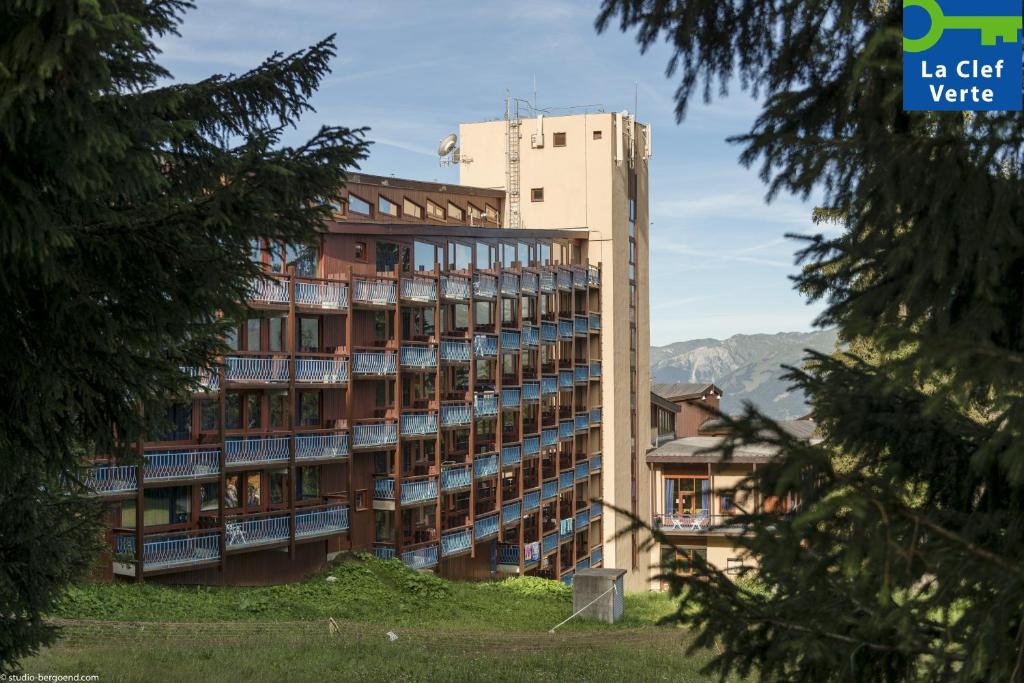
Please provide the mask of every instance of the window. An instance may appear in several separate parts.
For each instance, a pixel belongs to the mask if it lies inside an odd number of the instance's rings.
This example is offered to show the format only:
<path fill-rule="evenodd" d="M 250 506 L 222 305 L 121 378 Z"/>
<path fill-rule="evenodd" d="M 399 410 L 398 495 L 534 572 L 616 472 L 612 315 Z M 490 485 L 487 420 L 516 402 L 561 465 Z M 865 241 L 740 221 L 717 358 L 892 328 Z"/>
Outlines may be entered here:
<path fill-rule="evenodd" d="M 167 408 L 167 418 L 170 424 L 168 431 L 161 435 L 161 440 L 172 441 L 186 440 L 191 438 L 192 432 L 192 403 L 174 403 Z"/>
<path fill-rule="evenodd" d="M 403 198 L 403 205 L 402 209 L 405 216 L 411 218 L 423 219 L 423 207 L 407 198 Z"/>
<path fill-rule="evenodd" d="M 721 514 L 726 515 L 736 514 L 736 509 L 734 504 L 732 495 L 721 495 L 719 501 Z"/>
<path fill-rule="evenodd" d="M 517 311 L 516 310 L 515 299 L 503 297 L 501 301 L 502 303 L 502 323 L 504 326 L 511 327 L 515 326 L 517 321 L 516 316 Z M 523 301 L 525 305 L 526 297 Z"/>
<path fill-rule="evenodd" d="M 363 511 L 368 509 L 368 491 L 365 489 L 360 489 L 355 492 L 354 501 L 356 511 Z"/>
<path fill-rule="evenodd" d="M 482 211 L 477 207 L 471 203 L 469 203 L 467 208 L 468 214 L 472 222 L 480 222 L 483 216 Z"/>
<path fill-rule="evenodd" d="M 698 557 L 706 561 L 707 557 L 707 548 L 680 548 L 677 553 L 673 548 L 662 547 L 662 568 L 680 574 L 689 574 L 693 572 L 692 566 L 694 558 Z"/>
<path fill-rule="evenodd" d="M 594 130 L 592 134 L 593 140 L 601 140 L 602 138 L 602 131 L 600 130 Z"/>
<path fill-rule="evenodd" d="M 320 397 L 318 391 L 298 391 L 298 404 L 297 413 L 299 426 L 309 426 L 314 427 L 320 425 Z"/>
<path fill-rule="evenodd" d="M 219 403 L 217 399 L 204 399 L 201 404 L 201 412 L 200 431 L 214 431 L 218 430 L 219 418 Z"/>
<path fill-rule="evenodd" d="M 439 220 L 445 220 L 446 217 L 444 208 L 432 201 L 427 200 L 427 211 L 428 217 Z"/>
<path fill-rule="evenodd" d="M 258 429 L 261 424 L 261 407 L 260 394 L 253 392 L 246 395 L 246 409 L 247 425 L 249 429 Z"/>
<path fill-rule="evenodd" d="M 248 319 L 246 329 L 246 333 L 247 337 L 246 342 L 246 350 L 252 352 L 258 352 L 260 349 L 260 335 L 261 321 L 258 319 Z"/>
<path fill-rule="evenodd" d="M 189 523 L 191 514 L 192 490 L 190 486 L 181 486 L 177 487 L 163 487 L 146 490 L 144 494 L 144 506 L 145 510 L 143 523 L 145 527 Z M 135 499 L 124 501 L 121 508 L 121 526 L 128 528 L 136 528 L 136 510 Z"/>
<path fill-rule="evenodd" d="M 228 474 L 225 479 L 226 483 L 225 490 L 225 508 L 238 508 L 240 499 L 239 494 L 241 490 L 242 480 L 240 474 Z"/>
<path fill-rule="evenodd" d="M 367 262 L 367 254 L 366 243 L 358 240 L 355 244 L 354 254 L 355 260 L 362 262 Z"/>
<path fill-rule="evenodd" d="M 449 201 L 447 205 L 448 213 L 449 218 L 453 220 L 460 221 L 464 221 L 464 212 L 462 208 Z"/>
<path fill-rule="evenodd" d="M 553 135 L 553 147 L 566 147 L 566 132 L 555 132 Z"/>
<path fill-rule="evenodd" d="M 270 269 L 274 272 L 284 272 L 285 261 L 283 252 L 279 245 L 271 245 L 269 249 L 270 253 Z"/>
<path fill-rule="evenodd" d="M 531 202 L 540 202 L 544 201 L 544 188 L 531 188 Z"/>
<path fill-rule="evenodd" d="M 285 495 L 287 490 L 287 469 L 279 469 L 271 471 L 270 476 L 270 496 L 272 505 L 279 505 L 287 502 Z"/>
<path fill-rule="evenodd" d="M 513 243 L 501 243 L 500 247 L 501 249 L 501 262 L 503 267 L 511 267 L 517 258 L 516 253 L 516 245 Z"/>
<path fill-rule="evenodd" d="M 367 216 L 371 216 L 371 205 L 365 200 L 355 195 L 350 194 L 348 200 L 350 213 L 358 214 Z"/>
<path fill-rule="evenodd" d="M 454 269 L 463 270 L 468 270 L 471 264 L 473 256 L 473 250 L 471 246 L 465 244 L 449 242 L 448 247 L 448 253 L 449 267 Z"/>
<path fill-rule="evenodd" d="M 380 273 L 392 273 L 396 265 L 400 264 L 402 272 L 409 272 L 411 265 L 410 247 L 406 244 L 402 244 L 383 242 L 378 242 L 376 250 L 376 270 Z"/>
<path fill-rule="evenodd" d="M 744 562 L 742 558 L 727 558 L 727 564 L 726 573 L 732 575 L 740 575 L 744 566 Z"/>
<path fill-rule="evenodd" d="M 493 268 L 496 260 L 496 248 L 492 245 L 481 241 L 476 244 L 476 268 L 481 269 L 489 269 Z"/>
<path fill-rule="evenodd" d="M 201 511 L 217 510 L 219 507 L 219 483 L 215 482 L 213 483 L 206 483 L 201 486 L 200 497 L 200 507 Z"/>
<path fill-rule="evenodd" d="M 233 351 L 239 351 L 239 331 L 237 327 L 232 327 L 227 333 L 225 337 L 225 344 L 227 348 Z"/>
<path fill-rule="evenodd" d="M 493 327 L 494 321 L 492 315 L 491 308 L 492 304 L 490 302 L 482 301 L 475 301 L 475 323 L 477 327 L 484 326 Z"/>
<path fill-rule="evenodd" d="M 273 391 L 268 393 L 268 399 L 271 429 L 283 429 L 287 427 L 285 413 L 287 396 L 287 392 L 283 391 Z"/>
<path fill-rule="evenodd" d="M 435 263 L 437 259 L 435 245 L 427 242 L 415 241 L 413 250 L 414 268 L 418 271 L 433 271 Z"/>
<path fill-rule="evenodd" d="M 241 394 L 238 392 L 228 392 L 225 396 L 225 429 L 242 429 L 242 409 Z"/>
<path fill-rule="evenodd" d="M 301 352 L 315 352 L 319 351 L 319 320 L 316 318 L 299 318 L 298 335 L 298 350 Z"/>
<path fill-rule="evenodd" d="M 302 245 L 295 246 L 289 245 L 286 249 L 286 254 L 287 264 L 294 267 L 296 275 L 303 277 L 317 277 L 318 255 L 317 249 Z"/>
<path fill-rule="evenodd" d="M 308 500 L 320 497 L 320 488 L 319 467 L 313 466 L 297 468 L 296 498 L 300 500 Z"/>
<path fill-rule="evenodd" d="M 269 347 L 271 352 L 282 352 L 284 349 L 284 318 L 270 318 L 268 322 L 269 330 Z"/>
<path fill-rule="evenodd" d="M 262 263 L 262 253 L 260 239 L 254 239 L 250 241 L 250 260 L 257 264 Z"/>
<path fill-rule="evenodd" d="M 496 208 L 490 205 L 485 205 L 486 221 L 495 224 L 499 223 L 498 222 L 498 212 Z"/>
<path fill-rule="evenodd" d="M 260 508 L 262 499 L 261 473 L 249 473 L 246 478 L 246 495 L 247 507 L 252 508 Z"/>
<path fill-rule="evenodd" d="M 378 211 L 382 214 L 394 217 L 399 217 L 400 213 L 398 205 L 382 195 L 378 196 Z"/>

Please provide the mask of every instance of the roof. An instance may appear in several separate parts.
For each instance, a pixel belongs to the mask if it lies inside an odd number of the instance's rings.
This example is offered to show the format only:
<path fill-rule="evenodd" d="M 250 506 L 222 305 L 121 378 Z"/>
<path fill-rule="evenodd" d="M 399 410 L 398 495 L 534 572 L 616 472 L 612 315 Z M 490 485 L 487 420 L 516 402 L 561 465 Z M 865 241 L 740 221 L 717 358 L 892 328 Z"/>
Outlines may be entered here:
<path fill-rule="evenodd" d="M 703 396 L 712 391 L 720 395 L 722 394 L 721 389 L 712 383 L 657 383 L 652 385 L 652 392 L 668 400 L 698 398 Z"/>
<path fill-rule="evenodd" d="M 333 234 L 349 234 L 382 235 L 396 237 L 414 237 L 418 236 L 439 238 L 444 237 L 509 240 L 520 239 L 526 240 L 551 239 L 584 240 L 589 238 L 589 230 L 584 228 L 540 229 L 520 229 L 422 223 L 392 223 L 376 221 L 360 221 L 326 220 L 327 231 Z"/>
<path fill-rule="evenodd" d="M 808 440 L 815 436 L 817 428 L 817 424 L 813 421 L 800 418 L 801 419 L 778 420 L 777 423 L 783 431 L 796 438 Z M 712 418 L 701 423 L 698 429 L 702 434 L 711 435 L 717 433 L 723 433 L 728 431 L 728 424 L 725 419 L 717 418 Z"/>
<path fill-rule="evenodd" d="M 720 435 L 703 435 L 676 439 L 646 453 L 648 463 L 695 463 L 718 462 L 722 460 L 721 447 L 728 437 Z M 779 449 L 776 445 L 767 443 L 739 444 L 733 451 L 732 461 L 741 463 L 764 462 L 777 454 Z M 816 423 L 808 420 L 784 420 L 778 422 L 779 426 L 790 435 L 801 440 L 816 441 Z M 701 425 L 701 430 L 705 429 L 707 422 Z M 721 423 L 720 419 L 708 422 Z"/>
<path fill-rule="evenodd" d="M 351 172 L 346 174 L 346 185 L 356 184 L 369 185 L 398 189 L 406 189 L 430 192 L 441 192 L 453 194 L 461 194 L 499 198 L 505 198 L 505 189 L 485 188 L 433 181 L 425 181 Z"/>
<path fill-rule="evenodd" d="M 681 410 L 680 406 L 657 394 L 653 391 L 651 391 L 651 403 L 669 412 L 677 413 Z"/>

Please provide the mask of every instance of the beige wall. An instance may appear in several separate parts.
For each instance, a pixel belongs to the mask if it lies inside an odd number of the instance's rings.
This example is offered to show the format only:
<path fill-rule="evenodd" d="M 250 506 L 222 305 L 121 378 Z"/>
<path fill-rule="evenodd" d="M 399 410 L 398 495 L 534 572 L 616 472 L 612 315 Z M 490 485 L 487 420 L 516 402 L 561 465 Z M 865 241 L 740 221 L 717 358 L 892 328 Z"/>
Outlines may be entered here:
<path fill-rule="evenodd" d="M 628 258 L 628 182 L 630 162 L 622 116 L 608 113 L 522 119 L 519 143 L 521 228 L 578 228 L 590 230 L 586 258 L 602 267 L 601 310 L 602 409 L 603 498 L 608 504 L 627 509 L 631 506 L 630 352 Z M 650 474 L 643 457 L 650 439 L 649 367 L 648 170 L 644 138 L 646 127 L 637 124 L 631 162 L 637 173 L 637 351 L 636 355 L 637 397 L 636 470 L 637 512 L 641 519 L 651 519 Z M 460 165 L 460 184 L 479 187 L 506 188 L 506 124 L 504 120 L 459 125 L 461 154 L 473 160 Z M 606 508 L 604 515 L 604 566 L 627 569 L 627 590 L 646 590 L 650 584 L 650 554 L 638 551 L 636 567 L 630 537 L 616 538 L 616 531 L 629 525 L 629 519 Z M 531 202 L 531 188 L 544 188 L 543 202 Z M 565 147 L 554 147 L 554 133 L 566 133 Z M 543 126 L 543 146 L 534 146 L 532 139 Z M 601 139 L 594 140 L 594 131 L 601 131 Z"/>

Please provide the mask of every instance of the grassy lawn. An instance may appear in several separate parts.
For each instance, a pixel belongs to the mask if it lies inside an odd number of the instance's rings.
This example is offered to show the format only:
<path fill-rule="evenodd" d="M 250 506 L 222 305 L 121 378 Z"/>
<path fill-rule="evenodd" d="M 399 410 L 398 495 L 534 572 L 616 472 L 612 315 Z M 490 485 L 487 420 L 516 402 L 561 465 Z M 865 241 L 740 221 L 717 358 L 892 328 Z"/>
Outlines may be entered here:
<path fill-rule="evenodd" d="M 663 594 L 629 594 L 625 601 L 625 619 L 617 625 L 572 621 L 552 636 L 546 631 L 571 614 L 571 589 L 557 582 L 522 577 L 489 583 L 458 583 L 408 570 L 399 562 L 367 558 L 339 563 L 323 575 L 299 584 L 261 588 L 195 588 L 126 584 L 77 586 L 69 591 L 54 618 L 64 622 L 64 636 L 58 644 L 23 662 L 26 673 L 96 673 L 104 681 L 195 680 L 410 680 L 459 681 L 485 679 L 496 681 L 654 680 L 710 681 L 699 673 L 708 656 L 686 656 L 687 632 L 655 623 L 674 610 L 674 603 Z M 388 641 L 387 631 L 398 633 L 398 640 Z"/>

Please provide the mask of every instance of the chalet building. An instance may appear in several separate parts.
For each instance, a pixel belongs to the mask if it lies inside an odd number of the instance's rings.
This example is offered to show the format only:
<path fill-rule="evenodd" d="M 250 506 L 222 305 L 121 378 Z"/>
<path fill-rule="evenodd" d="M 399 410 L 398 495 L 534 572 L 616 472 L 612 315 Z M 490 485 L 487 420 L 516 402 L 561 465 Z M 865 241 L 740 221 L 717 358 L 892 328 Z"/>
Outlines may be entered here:
<path fill-rule="evenodd" d="M 737 449 L 727 463 L 716 450 L 727 434 L 725 422 L 716 418 L 722 391 L 712 384 L 655 384 L 652 393 L 652 438 L 646 461 L 652 473 L 649 494 L 653 506 L 652 525 L 672 538 L 677 548 L 662 544 L 652 549 L 650 563 L 657 567 L 672 559 L 684 561 L 698 554 L 718 569 L 733 573 L 752 562 L 732 541 L 745 530 L 731 521 L 741 510 L 787 513 L 797 501 L 762 495 L 756 491 L 749 497 L 736 496 L 731 489 L 777 453 L 775 447 L 767 444 L 749 444 Z M 809 417 L 798 420 L 782 421 L 780 425 L 796 437 L 809 440 L 816 438 L 816 425 Z M 653 589 L 664 588 L 652 581 Z"/>
<path fill-rule="evenodd" d="M 252 289 L 250 316 L 229 339 L 231 351 L 217 367 L 193 370 L 202 390 L 171 410 L 172 431 L 142 445 L 142 466 L 98 458 L 88 484 L 108 504 L 111 576 L 194 584 L 264 584 L 295 580 L 321 569 L 337 552 L 362 551 L 458 579 L 523 573 L 568 581 L 582 567 L 623 566 L 636 587 L 647 586 L 648 562 L 615 536 L 616 522 L 598 499 L 650 513 L 629 491 L 645 473 L 634 450 L 614 450 L 624 433 L 638 444 L 648 442 L 646 406 L 634 401 L 647 370 L 635 354 L 615 352 L 647 339 L 646 264 L 637 265 L 647 248 L 646 158 L 641 147 L 626 162 L 607 140 L 589 153 L 607 152 L 608 174 L 620 173 L 645 192 L 621 203 L 621 232 L 630 249 L 605 244 L 584 221 L 549 228 L 524 216 L 518 228 L 507 227 L 507 190 L 351 174 L 316 249 L 294 249 L 266 243 L 253 244 L 253 256 L 267 274 Z M 629 263 L 612 259 L 631 251 Z"/>

